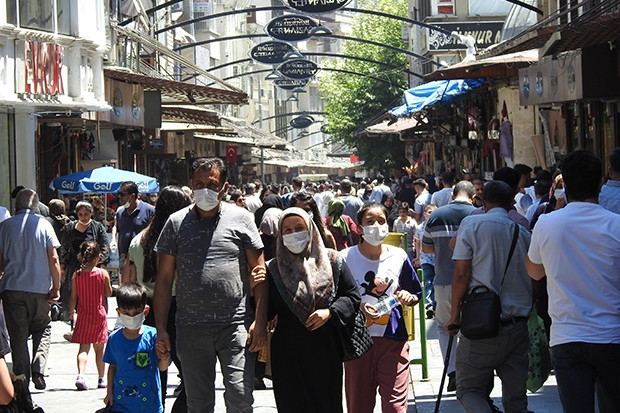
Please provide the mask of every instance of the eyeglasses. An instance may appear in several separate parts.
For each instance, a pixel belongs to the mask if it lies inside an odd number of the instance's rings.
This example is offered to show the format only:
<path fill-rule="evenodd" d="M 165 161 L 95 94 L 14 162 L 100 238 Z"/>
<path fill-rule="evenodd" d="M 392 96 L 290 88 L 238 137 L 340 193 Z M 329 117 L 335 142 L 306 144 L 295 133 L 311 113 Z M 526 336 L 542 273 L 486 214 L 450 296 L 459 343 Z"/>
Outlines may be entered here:
<path fill-rule="evenodd" d="M 130 195 L 130 193 L 126 192 L 119 191 L 117 194 L 119 197 L 123 197 L 127 195 Z"/>

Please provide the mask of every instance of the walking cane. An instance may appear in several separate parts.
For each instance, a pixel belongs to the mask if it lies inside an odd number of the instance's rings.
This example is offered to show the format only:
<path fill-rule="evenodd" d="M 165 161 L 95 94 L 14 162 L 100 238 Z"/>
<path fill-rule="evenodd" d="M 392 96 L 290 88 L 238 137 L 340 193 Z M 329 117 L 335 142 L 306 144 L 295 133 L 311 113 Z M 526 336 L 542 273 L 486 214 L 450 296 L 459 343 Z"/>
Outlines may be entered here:
<path fill-rule="evenodd" d="M 439 413 L 439 409 L 441 401 L 442 393 L 445 382 L 446 377 L 449 364 L 450 357 L 452 346 L 453 346 L 454 336 L 450 335 L 445 359 L 444 363 L 444 367 L 442 377 L 439 391 L 434 411 L 434 413 Z M 451 325 L 448 327 L 450 331 L 451 330 L 459 327 Z"/>

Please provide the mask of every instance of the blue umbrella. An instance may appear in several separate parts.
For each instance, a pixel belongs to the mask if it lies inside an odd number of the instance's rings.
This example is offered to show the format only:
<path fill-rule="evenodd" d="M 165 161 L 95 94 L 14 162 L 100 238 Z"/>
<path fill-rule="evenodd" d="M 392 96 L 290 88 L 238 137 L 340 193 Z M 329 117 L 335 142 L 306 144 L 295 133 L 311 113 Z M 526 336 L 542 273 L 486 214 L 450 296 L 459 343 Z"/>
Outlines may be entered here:
<path fill-rule="evenodd" d="M 59 194 L 79 194 L 88 192 L 97 193 L 115 193 L 119 191 L 122 182 L 129 181 L 136 183 L 140 193 L 150 193 L 159 192 L 159 185 L 156 179 L 148 176 L 133 172 L 122 170 L 107 166 L 91 170 L 78 172 L 53 179 L 49 186 L 50 189 L 57 190 Z"/>

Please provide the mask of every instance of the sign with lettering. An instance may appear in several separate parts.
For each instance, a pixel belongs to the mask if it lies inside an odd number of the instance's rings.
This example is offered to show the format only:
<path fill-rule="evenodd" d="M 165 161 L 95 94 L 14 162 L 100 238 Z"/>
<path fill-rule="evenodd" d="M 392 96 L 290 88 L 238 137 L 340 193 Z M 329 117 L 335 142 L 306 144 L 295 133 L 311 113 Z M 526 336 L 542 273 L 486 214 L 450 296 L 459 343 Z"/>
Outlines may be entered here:
<path fill-rule="evenodd" d="M 313 118 L 311 116 L 307 115 L 302 115 L 295 118 L 291 119 L 290 123 L 289 123 L 292 128 L 299 129 L 307 128 L 315 122 Z"/>
<path fill-rule="evenodd" d="M 24 92 L 36 94 L 59 95 L 64 95 L 64 86 L 62 74 L 64 50 L 62 46 L 50 43 L 32 42 L 25 42 L 25 59 L 24 63 L 25 79 Z"/>
<path fill-rule="evenodd" d="M 309 39 L 311 37 L 310 30 L 319 26 L 318 22 L 309 17 L 301 15 L 292 14 L 290 15 L 285 15 L 274 18 L 265 26 L 265 32 L 273 38 L 285 41 L 301 41 Z"/>
<path fill-rule="evenodd" d="M 287 43 L 278 41 L 267 41 L 259 44 L 253 47 L 249 52 L 250 57 L 254 60 L 260 63 L 273 65 L 281 63 L 285 61 L 285 57 L 287 53 L 298 51 L 293 46 Z"/>
<path fill-rule="evenodd" d="M 315 75 L 319 71 L 319 66 L 312 61 L 304 59 L 296 59 L 285 62 L 278 66 L 277 71 L 287 78 L 294 79 L 308 79 Z"/>
<path fill-rule="evenodd" d="M 296 80 L 290 79 L 276 79 L 278 80 L 274 80 L 274 84 L 279 87 L 286 90 L 292 90 L 298 87 L 302 88 L 306 86 L 309 80 L 305 79 Z"/>
<path fill-rule="evenodd" d="M 504 22 L 477 22 L 443 23 L 434 24 L 444 30 L 450 32 L 456 32 L 464 36 L 470 35 L 475 39 L 477 49 L 484 49 L 501 41 L 501 33 Z M 443 50 L 466 49 L 466 46 L 453 37 L 442 32 L 430 29 L 425 29 L 427 32 L 427 46 L 429 51 L 438 50 Z"/>
<path fill-rule="evenodd" d="M 324 13 L 332 11 L 337 10 L 345 6 L 350 0 L 287 0 L 285 3 L 290 7 L 305 13 Z"/>

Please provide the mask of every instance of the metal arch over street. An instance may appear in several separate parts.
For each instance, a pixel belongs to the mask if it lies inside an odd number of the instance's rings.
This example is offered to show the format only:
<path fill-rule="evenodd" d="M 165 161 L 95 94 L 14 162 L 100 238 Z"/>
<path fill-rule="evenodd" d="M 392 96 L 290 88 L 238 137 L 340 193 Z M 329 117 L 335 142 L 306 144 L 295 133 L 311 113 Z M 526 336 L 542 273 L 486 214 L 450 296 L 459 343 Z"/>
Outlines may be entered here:
<path fill-rule="evenodd" d="M 423 60 L 441 67 L 445 67 L 446 66 L 435 61 L 431 58 L 414 53 L 404 49 L 374 41 L 347 36 L 323 33 L 318 33 L 313 36 L 316 37 L 326 37 L 338 39 L 354 41 L 386 48 L 419 59 Z M 266 34 L 246 34 L 244 35 L 239 35 L 210 39 L 177 47 L 173 50 L 178 51 L 197 46 L 218 42 L 261 37 L 271 38 Z"/>
<path fill-rule="evenodd" d="M 397 66 L 393 65 L 387 63 L 361 57 L 350 55 L 346 55 L 330 53 L 313 53 L 304 53 L 305 56 L 318 56 L 335 57 L 339 57 L 347 59 L 358 60 L 362 61 L 376 64 L 384 66 L 391 69 L 402 69 L 405 74 L 411 75 L 419 78 L 423 78 L 423 76 L 402 67 Z M 232 65 L 245 63 L 253 60 L 249 58 L 245 58 L 247 59 L 242 59 L 225 63 L 220 65 L 211 67 L 205 70 L 209 72 L 221 69 Z"/>
<path fill-rule="evenodd" d="M 351 71 L 341 69 L 329 68 L 321 68 L 322 71 L 332 71 L 364 77 L 370 78 L 376 81 L 388 84 L 393 84 L 389 80 L 383 79 L 373 75 Z M 244 73 L 242 73 L 225 78 L 221 79 L 225 81 L 239 77 L 253 75 L 253 74 L 271 72 L 273 69 L 266 69 L 262 70 L 258 70 Z M 407 90 L 407 88 L 400 88 L 403 90 Z"/>
<path fill-rule="evenodd" d="M 218 13 L 210 15 L 202 16 L 196 18 L 183 21 L 155 31 L 155 35 L 171 30 L 175 28 L 203 21 L 227 16 L 237 14 L 250 13 L 262 11 L 290 11 L 294 10 L 287 6 L 267 6 L 263 7 L 249 8 Z M 404 17 L 372 10 L 345 7 L 338 10 L 357 13 L 369 14 L 393 19 L 416 25 L 446 34 L 451 36 L 451 32 L 437 26 Z M 132 18 L 120 23 L 121 26 L 129 23 L 135 19 Z M 146 11 L 148 15 L 152 9 Z"/>
<path fill-rule="evenodd" d="M 297 112 L 292 112 L 284 113 L 268 117 L 262 119 L 263 121 L 284 117 L 296 115 L 323 115 L 327 113 L 323 111 L 295 111 Z M 260 122 L 260 120 L 255 121 L 251 124 L 256 124 Z"/>

